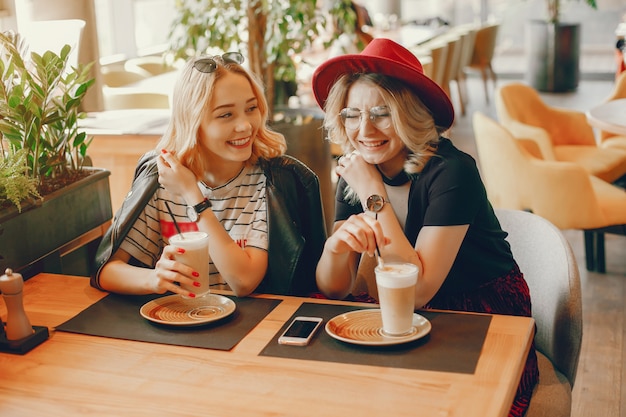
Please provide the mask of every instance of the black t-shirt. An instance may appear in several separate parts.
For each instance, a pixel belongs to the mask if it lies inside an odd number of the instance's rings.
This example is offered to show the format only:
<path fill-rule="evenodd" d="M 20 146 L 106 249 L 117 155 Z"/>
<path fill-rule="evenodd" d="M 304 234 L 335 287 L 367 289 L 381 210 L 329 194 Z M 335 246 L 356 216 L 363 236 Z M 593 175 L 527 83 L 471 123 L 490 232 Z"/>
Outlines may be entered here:
<path fill-rule="evenodd" d="M 488 199 L 474 159 L 469 155 L 456 148 L 448 138 L 441 138 L 435 155 L 429 160 L 420 174 L 410 176 L 412 181 L 409 193 L 407 217 L 404 232 L 411 244 L 415 245 L 418 233 L 423 226 L 470 225 L 452 268 L 440 290 L 444 293 L 452 293 L 471 290 L 508 273 L 515 266 L 510 247 L 506 239 L 507 233 L 503 231 Z M 350 204 L 344 200 L 344 191 L 347 185 L 344 180 L 340 179 L 337 187 L 335 220 L 340 221 L 363 211 L 360 203 Z"/>

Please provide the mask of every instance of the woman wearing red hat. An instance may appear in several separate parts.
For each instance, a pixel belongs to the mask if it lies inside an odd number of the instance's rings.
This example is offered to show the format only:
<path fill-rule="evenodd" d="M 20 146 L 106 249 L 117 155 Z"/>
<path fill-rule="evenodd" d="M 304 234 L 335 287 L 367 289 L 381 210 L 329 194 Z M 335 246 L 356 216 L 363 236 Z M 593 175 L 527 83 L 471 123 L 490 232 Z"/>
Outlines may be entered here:
<path fill-rule="evenodd" d="M 345 155 L 339 159 L 336 171 L 340 178 L 337 188 L 334 232 L 327 240 L 316 273 L 319 289 L 330 298 L 373 298 L 377 296 L 373 269 L 376 262 L 373 256 L 378 247 L 385 261 L 400 260 L 418 265 L 420 274 L 416 288 L 416 308 L 433 308 L 527 316 L 532 315 L 529 290 L 487 196 L 474 159 L 454 146 L 443 134 L 452 125 L 454 118 L 453 106 L 445 92 L 424 74 L 419 60 L 409 51 L 391 40 L 376 38 L 360 53 L 332 58 L 321 65 L 313 75 L 313 89 L 318 103 L 326 112 L 324 124 L 330 140 L 342 146 Z M 532 347 L 509 416 L 524 415 L 538 377 L 537 359 Z"/>

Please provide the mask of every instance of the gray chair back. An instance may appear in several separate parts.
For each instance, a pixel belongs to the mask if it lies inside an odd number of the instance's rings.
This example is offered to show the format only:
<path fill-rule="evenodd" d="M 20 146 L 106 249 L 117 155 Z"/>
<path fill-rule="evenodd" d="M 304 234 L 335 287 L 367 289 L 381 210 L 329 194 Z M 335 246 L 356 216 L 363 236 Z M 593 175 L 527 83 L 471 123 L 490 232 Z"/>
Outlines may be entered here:
<path fill-rule="evenodd" d="M 581 286 L 578 266 L 570 245 L 559 230 L 552 223 L 541 217 L 525 211 L 502 209 L 495 209 L 496 214 L 504 231 L 508 232 L 507 240 L 510 244 L 514 256 L 529 286 L 532 303 L 532 315 L 536 322 L 537 332 L 535 337 L 536 349 L 547 357 L 562 374 L 566 376 L 573 388 L 576 375 L 582 339 L 582 315 Z"/>

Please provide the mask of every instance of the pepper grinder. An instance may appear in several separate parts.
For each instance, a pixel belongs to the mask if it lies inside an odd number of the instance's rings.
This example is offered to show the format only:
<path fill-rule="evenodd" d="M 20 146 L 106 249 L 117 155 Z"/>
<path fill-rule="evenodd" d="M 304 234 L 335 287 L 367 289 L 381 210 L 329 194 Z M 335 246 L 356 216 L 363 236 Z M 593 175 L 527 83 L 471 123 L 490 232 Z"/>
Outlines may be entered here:
<path fill-rule="evenodd" d="M 21 274 L 15 273 L 9 268 L 7 268 L 4 275 L 0 276 L 0 291 L 2 294 L 7 308 L 6 335 L 7 340 L 18 340 L 32 335 L 34 332 L 33 328 L 24 310 L 23 301 L 23 290 L 24 282 Z"/>

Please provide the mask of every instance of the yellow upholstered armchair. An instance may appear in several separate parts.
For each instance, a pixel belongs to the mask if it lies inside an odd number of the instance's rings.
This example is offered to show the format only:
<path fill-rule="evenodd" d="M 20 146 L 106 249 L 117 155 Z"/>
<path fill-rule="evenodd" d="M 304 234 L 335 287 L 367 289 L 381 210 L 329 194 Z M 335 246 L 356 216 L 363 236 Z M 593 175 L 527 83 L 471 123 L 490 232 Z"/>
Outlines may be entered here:
<path fill-rule="evenodd" d="M 146 109 L 151 108 L 166 109 L 170 108 L 169 97 L 167 94 L 154 92 L 144 92 L 135 90 L 131 88 L 119 87 L 112 87 L 103 86 L 103 94 L 104 110 L 110 110 L 133 109 Z"/>
<path fill-rule="evenodd" d="M 588 270 L 605 272 L 604 233 L 626 234 L 626 192 L 622 189 L 592 176 L 576 163 L 542 160 L 532 155 L 538 151 L 534 141 L 514 138 L 510 132 L 499 123 L 477 111 L 473 117 L 473 125 L 481 173 L 490 201 L 494 207 L 499 208 L 530 211 L 548 220 L 560 229 L 579 229 L 585 231 L 586 258 Z"/>
<path fill-rule="evenodd" d="M 126 86 L 146 79 L 153 75 L 148 72 L 138 67 L 131 70 L 127 70 L 123 66 L 113 65 L 109 65 L 101 67 L 102 80 L 104 85 L 113 88 Z"/>
<path fill-rule="evenodd" d="M 175 71 L 177 68 L 165 62 L 164 58 L 159 56 L 143 56 L 139 57 L 130 58 L 124 62 L 124 67 L 127 71 L 134 72 L 139 72 L 146 71 L 154 76 L 168 72 Z"/>
<path fill-rule="evenodd" d="M 508 129 L 514 137 L 534 140 L 537 144 L 543 159 L 549 161 L 565 161 L 574 162 L 578 164 L 591 174 L 607 182 L 614 182 L 626 173 L 626 149 L 601 147 L 597 145 L 592 127 L 588 123 L 585 113 L 575 110 L 552 107 L 546 104 L 535 89 L 525 84 L 516 82 L 501 86 L 496 91 L 496 110 L 500 123 Z"/>

